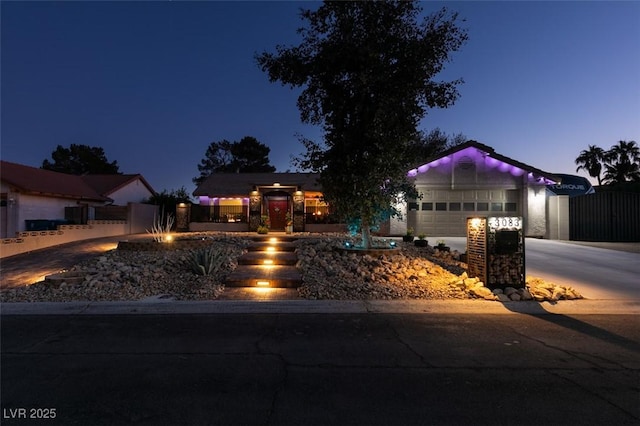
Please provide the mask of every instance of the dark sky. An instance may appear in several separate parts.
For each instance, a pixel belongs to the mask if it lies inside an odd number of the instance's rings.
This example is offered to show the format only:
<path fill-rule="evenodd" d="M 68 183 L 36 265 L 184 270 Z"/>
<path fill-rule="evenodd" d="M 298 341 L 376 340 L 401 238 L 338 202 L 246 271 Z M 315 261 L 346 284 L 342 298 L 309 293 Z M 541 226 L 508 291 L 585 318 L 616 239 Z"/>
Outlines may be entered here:
<path fill-rule="evenodd" d="M 316 2 L 1 2 L 1 159 L 38 167 L 58 145 L 83 144 L 103 147 L 109 160 L 117 160 L 123 173 L 142 173 L 156 190 L 185 188 L 191 193 L 195 188 L 191 181 L 210 141 L 237 140 L 250 134 L 271 148 L 270 160 L 280 172 L 291 168 L 289 156 L 302 152 L 296 134 L 319 140 L 321 130 L 301 123 L 296 105 L 297 91 L 271 83 L 254 62 L 254 53 L 274 50 L 275 44 L 297 45 L 298 8 L 317 8 Z M 425 131 L 437 127 L 448 133 L 461 133 L 495 148 L 500 153 L 550 172 L 575 173 L 574 158 L 591 143 L 607 149 L 619 140 L 640 140 L 640 2 L 424 2 L 427 13 L 445 5 L 465 17 L 470 39 L 441 75 L 442 79 L 464 78 L 460 100 L 451 109 L 432 111 L 421 124 Z"/>

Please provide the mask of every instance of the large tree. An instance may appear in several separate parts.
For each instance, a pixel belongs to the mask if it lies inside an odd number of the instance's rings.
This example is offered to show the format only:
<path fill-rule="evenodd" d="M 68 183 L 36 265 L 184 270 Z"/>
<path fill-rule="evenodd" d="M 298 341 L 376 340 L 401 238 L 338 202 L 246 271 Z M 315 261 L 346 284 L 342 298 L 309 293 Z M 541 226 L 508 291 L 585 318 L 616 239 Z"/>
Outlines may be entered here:
<path fill-rule="evenodd" d="M 196 186 L 200 184 L 213 173 L 219 172 L 242 173 L 267 172 L 268 173 L 273 172 L 277 169 L 269 163 L 269 158 L 270 148 L 259 142 L 256 138 L 249 136 L 245 136 L 239 141 L 232 142 L 225 140 L 210 143 L 206 151 L 205 156 L 197 167 L 201 175 L 192 179 Z"/>
<path fill-rule="evenodd" d="M 51 162 L 47 159 L 44 160 L 41 168 L 58 172 L 77 175 L 92 174 L 120 174 L 119 167 L 117 161 L 109 162 L 104 152 L 104 148 L 78 144 L 71 144 L 69 148 L 58 145 L 56 149 L 51 155 L 53 162 Z"/>
<path fill-rule="evenodd" d="M 413 147 L 412 162 L 408 166 L 413 167 L 418 162 L 423 161 L 435 156 L 440 153 L 457 145 L 467 142 L 468 138 L 464 134 L 460 133 L 453 135 L 448 135 L 439 128 L 436 128 L 428 132 L 421 132 L 418 139 L 414 143 Z"/>
<path fill-rule="evenodd" d="M 299 30 L 302 40 L 299 46 L 276 46 L 276 53 L 264 52 L 256 56 L 259 67 L 268 74 L 270 81 L 293 87 L 305 86 L 297 102 L 303 122 L 322 125 L 324 132 L 323 141 L 319 143 L 305 139 L 306 152 L 299 164 L 319 172 L 325 198 L 343 219 L 359 223 L 364 247 L 371 247 L 370 231 L 384 218 L 390 207 L 409 197 L 415 197 L 415 187 L 406 177 L 406 166 L 417 159 L 412 159 L 414 142 L 420 138 L 417 127 L 429 108 L 451 106 L 458 97 L 457 87 L 463 80 L 435 81 L 436 76 L 467 39 L 466 31 L 459 26 L 457 14 L 449 14 L 445 8 L 427 17 L 421 17 L 422 10 L 418 1 L 332 2 L 326 1 L 315 11 L 302 9 L 301 16 L 307 25 Z"/>

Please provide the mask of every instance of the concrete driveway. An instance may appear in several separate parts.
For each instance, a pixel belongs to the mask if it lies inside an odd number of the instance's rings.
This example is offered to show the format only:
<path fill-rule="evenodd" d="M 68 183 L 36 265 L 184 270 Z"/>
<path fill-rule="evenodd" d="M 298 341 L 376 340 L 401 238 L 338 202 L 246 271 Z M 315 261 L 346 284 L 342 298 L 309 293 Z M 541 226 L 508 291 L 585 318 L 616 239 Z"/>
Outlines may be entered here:
<path fill-rule="evenodd" d="M 568 285 L 574 287 L 585 297 L 591 299 L 640 299 L 640 253 L 633 250 L 625 251 L 589 246 L 582 243 L 534 239 L 528 238 L 525 242 L 525 261 L 527 276 L 534 276 L 563 285 Z M 466 237 L 449 237 L 444 239 L 451 248 L 464 252 L 466 248 Z M 637 247 L 632 243 L 628 243 L 630 248 Z"/>

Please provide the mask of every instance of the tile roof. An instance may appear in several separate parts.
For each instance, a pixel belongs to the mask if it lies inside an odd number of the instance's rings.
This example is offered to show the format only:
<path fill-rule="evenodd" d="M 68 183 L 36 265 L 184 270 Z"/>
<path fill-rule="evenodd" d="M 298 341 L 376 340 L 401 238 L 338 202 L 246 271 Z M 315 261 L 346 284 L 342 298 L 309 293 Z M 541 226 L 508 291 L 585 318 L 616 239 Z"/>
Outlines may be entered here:
<path fill-rule="evenodd" d="M 95 201 L 109 201 L 110 199 L 102 195 L 82 180 L 80 176 L 73 175 L 56 172 L 4 161 L 0 161 L 0 180 L 1 180 L 22 191 L 28 193 L 76 199 L 83 199 Z"/>
<path fill-rule="evenodd" d="M 111 201 L 109 195 L 138 178 L 152 193 L 156 193 L 141 174 L 118 175 L 88 175 L 80 176 L 51 171 L 19 164 L 0 160 L 0 179 L 21 191 L 28 193 L 66 198 L 91 200 L 96 201 Z"/>
<path fill-rule="evenodd" d="M 282 186 L 297 186 L 306 191 L 321 191 L 321 188 L 317 181 L 319 174 L 311 173 L 214 173 L 200 185 L 196 189 L 193 193 L 194 196 L 247 196 L 254 186 L 273 186 L 274 183 L 278 183 Z"/>

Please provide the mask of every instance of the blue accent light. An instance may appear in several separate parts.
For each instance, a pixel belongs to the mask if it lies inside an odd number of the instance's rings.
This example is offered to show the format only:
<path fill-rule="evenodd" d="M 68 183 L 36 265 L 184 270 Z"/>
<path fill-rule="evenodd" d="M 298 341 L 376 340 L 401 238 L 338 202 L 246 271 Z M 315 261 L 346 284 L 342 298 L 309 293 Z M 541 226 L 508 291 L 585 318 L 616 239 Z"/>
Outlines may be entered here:
<path fill-rule="evenodd" d="M 390 247 L 392 248 L 396 247 L 396 243 L 395 241 L 391 241 L 390 243 Z"/>
<path fill-rule="evenodd" d="M 350 248 L 351 247 L 351 243 L 347 242 L 345 242 L 344 245 L 346 248 Z"/>

